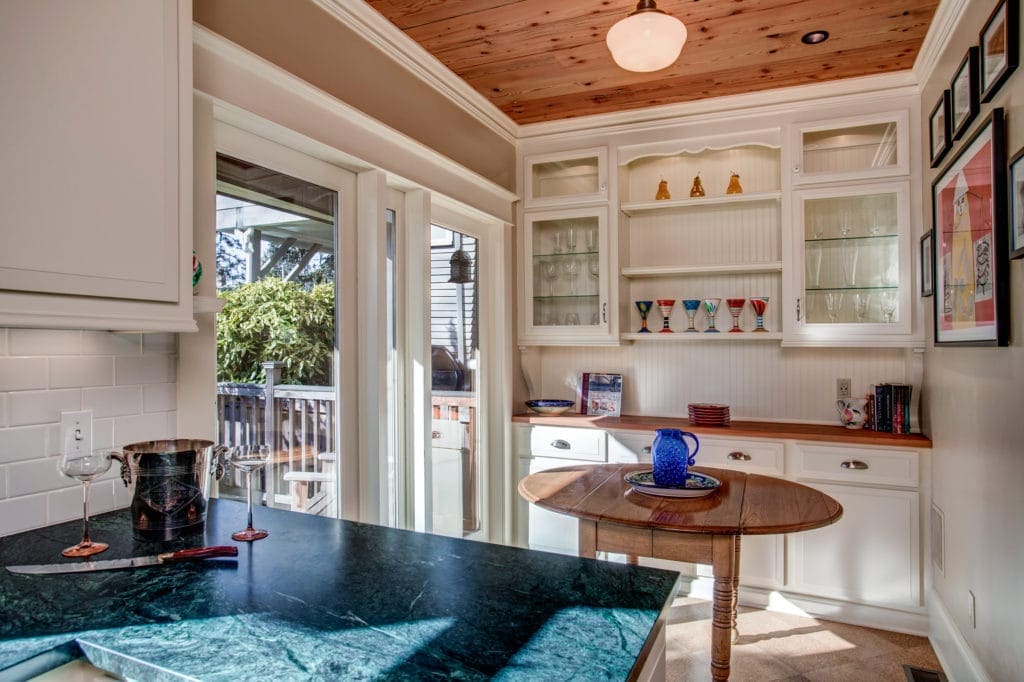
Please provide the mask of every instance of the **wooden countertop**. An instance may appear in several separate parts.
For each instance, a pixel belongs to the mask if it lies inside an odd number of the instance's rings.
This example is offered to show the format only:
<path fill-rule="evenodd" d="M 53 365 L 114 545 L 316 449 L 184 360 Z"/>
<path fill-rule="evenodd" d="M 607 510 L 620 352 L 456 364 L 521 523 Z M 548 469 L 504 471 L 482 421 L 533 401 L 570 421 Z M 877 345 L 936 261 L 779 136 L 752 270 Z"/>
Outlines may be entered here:
<path fill-rule="evenodd" d="M 652 431 L 664 428 L 675 428 L 690 431 L 702 436 L 713 437 L 763 438 L 808 441 L 819 441 L 835 443 L 928 449 L 932 447 L 932 440 L 920 434 L 893 434 L 864 429 L 847 429 L 841 426 L 760 421 L 732 421 L 730 425 L 723 427 L 693 425 L 688 419 L 679 418 L 627 415 L 616 417 L 600 417 L 567 413 L 557 416 L 544 416 L 531 413 L 523 413 L 512 416 L 512 422 L 537 425 L 616 430 Z"/>

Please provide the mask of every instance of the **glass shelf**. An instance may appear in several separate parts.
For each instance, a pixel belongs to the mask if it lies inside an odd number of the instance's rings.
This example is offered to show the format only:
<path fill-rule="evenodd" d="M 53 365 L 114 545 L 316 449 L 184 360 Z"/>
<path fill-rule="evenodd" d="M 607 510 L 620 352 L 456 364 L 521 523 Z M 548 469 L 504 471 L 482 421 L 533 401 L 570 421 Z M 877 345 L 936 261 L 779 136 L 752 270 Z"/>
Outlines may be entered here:
<path fill-rule="evenodd" d="M 875 285 L 873 286 L 850 286 L 828 287 L 809 287 L 805 289 L 809 293 L 821 292 L 870 291 L 895 291 L 899 290 L 899 285 Z"/>
<path fill-rule="evenodd" d="M 894 234 L 879 234 L 877 235 L 852 235 L 836 237 L 809 238 L 804 240 L 807 244 L 816 243 L 828 243 L 845 242 L 863 240 L 895 239 L 900 235 Z"/>
<path fill-rule="evenodd" d="M 591 299 L 599 298 L 599 294 L 578 294 L 576 295 L 560 295 L 538 296 L 534 296 L 533 299 L 537 301 L 549 301 L 568 300 Z"/>
<path fill-rule="evenodd" d="M 533 254 L 534 260 L 545 258 L 559 258 L 578 257 L 599 255 L 599 251 L 578 251 L 574 252 L 545 253 L 541 254 Z"/>

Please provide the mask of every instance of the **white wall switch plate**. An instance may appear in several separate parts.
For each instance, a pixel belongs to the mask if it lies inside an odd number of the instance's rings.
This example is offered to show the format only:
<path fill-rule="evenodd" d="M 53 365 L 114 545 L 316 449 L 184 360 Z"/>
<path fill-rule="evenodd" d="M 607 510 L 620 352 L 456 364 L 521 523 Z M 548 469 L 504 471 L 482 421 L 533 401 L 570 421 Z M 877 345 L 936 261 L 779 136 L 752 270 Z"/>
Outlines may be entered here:
<path fill-rule="evenodd" d="M 91 453 L 93 448 L 93 413 L 90 409 L 85 411 L 67 412 L 61 412 L 61 433 L 63 444 L 62 453 L 74 456 L 85 456 Z"/>

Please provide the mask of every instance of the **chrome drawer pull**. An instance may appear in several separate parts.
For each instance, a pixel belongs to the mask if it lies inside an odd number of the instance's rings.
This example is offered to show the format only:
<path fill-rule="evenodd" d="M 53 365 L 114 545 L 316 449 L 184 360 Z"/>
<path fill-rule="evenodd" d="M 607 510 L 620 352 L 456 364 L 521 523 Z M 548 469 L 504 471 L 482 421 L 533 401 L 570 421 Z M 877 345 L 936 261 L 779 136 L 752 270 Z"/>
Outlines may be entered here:
<path fill-rule="evenodd" d="M 565 440 L 561 439 L 557 439 L 551 443 L 551 446 L 556 449 L 567 450 L 571 449 L 570 443 Z"/>
<path fill-rule="evenodd" d="M 439 439 L 443 436 L 442 435 L 440 431 L 436 430 L 432 431 L 432 439 Z"/>
<path fill-rule="evenodd" d="M 640 454 L 642 454 L 646 455 L 651 454 L 652 450 L 652 446 L 646 446 L 641 449 Z"/>
<path fill-rule="evenodd" d="M 841 462 L 841 468 L 849 470 L 865 470 L 869 469 L 869 465 L 863 461 L 855 460 L 849 460 Z"/>
<path fill-rule="evenodd" d="M 732 452 L 727 455 L 727 459 L 735 461 L 751 461 L 752 457 L 750 455 L 743 452 L 735 451 L 737 452 Z"/>

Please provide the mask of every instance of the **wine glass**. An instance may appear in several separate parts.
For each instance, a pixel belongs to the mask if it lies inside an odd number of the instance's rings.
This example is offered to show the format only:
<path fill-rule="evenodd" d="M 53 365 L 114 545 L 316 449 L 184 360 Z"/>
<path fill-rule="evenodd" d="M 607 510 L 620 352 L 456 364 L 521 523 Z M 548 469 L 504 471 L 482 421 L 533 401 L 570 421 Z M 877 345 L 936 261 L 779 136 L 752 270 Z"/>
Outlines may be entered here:
<path fill-rule="evenodd" d="M 247 504 L 247 529 L 233 533 L 231 538 L 238 541 L 253 541 L 264 538 L 269 535 L 268 531 L 254 528 L 252 518 L 252 474 L 269 463 L 271 452 L 270 445 L 244 445 L 231 448 L 228 452 L 228 460 L 235 468 L 244 472 L 246 476 Z"/>
<path fill-rule="evenodd" d="M 848 246 L 844 246 L 841 251 L 842 257 L 842 262 L 845 286 L 854 286 L 856 283 L 856 275 L 859 251 L 856 247 Z"/>
<path fill-rule="evenodd" d="M 721 331 L 716 328 L 715 317 L 718 311 L 721 300 L 720 298 L 707 298 L 703 300 L 703 307 L 708 319 L 708 327 L 706 328 L 704 333 L 718 333 Z"/>
<path fill-rule="evenodd" d="M 881 309 L 885 317 L 886 323 L 892 323 L 897 305 L 897 296 L 895 292 L 888 291 L 882 293 L 881 304 Z"/>
<path fill-rule="evenodd" d="M 829 319 L 833 323 L 837 322 L 839 312 L 842 306 L 843 300 L 843 293 L 827 292 L 825 295 L 825 303 Z"/>
<path fill-rule="evenodd" d="M 770 299 L 766 296 L 761 297 L 751 297 L 749 300 L 756 317 L 756 326 L 753 332 L 762 333 L 767 333 L 768 331 L 764 326 L 764 317 L 767 306 Z"/>
<path fill-rule="evenodd" d="M 596 228 L 587 228 L 585 232 L 585 238 L 586 248 L 588 252 L 593 253 L 597 251 L 597 232 Z"/>
<path fill-rule="evenodd" d="M 569 258 L 564 262 L 563 266 L 570 283 L 570 295 L 577 295 L 576 281 L 579 271 L 579 262 L 574 258 Z"/>
<path fill-rule="evenodd" d="M 108 471 L 111 465 L 111 456 L 109 452 L 97 451 L 90 453 L 77 452 L 70 449 L 60 458 L 59 469 L 63 475 L 82 481 L 83 487 L 83 538 L 77 545 L 62 550 L 62 555 L 66 557 L 87 557 L 108 550 L 108 545 L 104 543 L 93 542 L 90 537 L 88 504 L 90 483 L 96 477 Z"/>
<path fill-rule="evenodd" d="M 542 277 L 548 282 L 549 296 L 553 296 L 553 284 L 558 278 L 558 271 L 557 264 L 552 260 L 542 262 Z"/>
<path fill-rule="evenodd" d="M 682 302 L 684 309 L 688 319 L 688 328 L 684 331 L 687 333 L 697 333 L 698 330 L 695 327 L 694 320 L 701 303 L 700 299 L 684 299 Z"/>
<path fill-rule="evenodd" d="M 566 232 L 566 241 L 567 251 L 570 253 L 575 253 L 577 244 L 578 234 L 578 228 L 571 223 Z"/>
<path fill-rule="evenodd" d="M 657 304 L 663 316 L 663 326 L 659 333 L 674 333 L 670 326 L 670 315 L 675 303 L 675 299 L 657 299 Z"/>
<path fill-rule="evenodd" d="M 731 333 L 742 333 L 743 331 L 740 326 L 739 319 L 746 301 L 746 298 L 727 298 L 726 300 L 732 319 L 732 328 L 728 331 Z"/>
<path fill-rule="evenodd" d="M 648 327 L 648 317 L 653 305 L 653 301 L 647 300 L 640 301 L 635 301 L 635 304 L 641 317 L 642 325 L 638 333 L 651 333 Z"/>
<path fill-rule="evenodd" d="M 870 294 L 864 293 L 856 293 L 854 296 L 854 310 L 858 322 L 864 322 L 866 319 L 868 310 L 870 303 Z"/>

